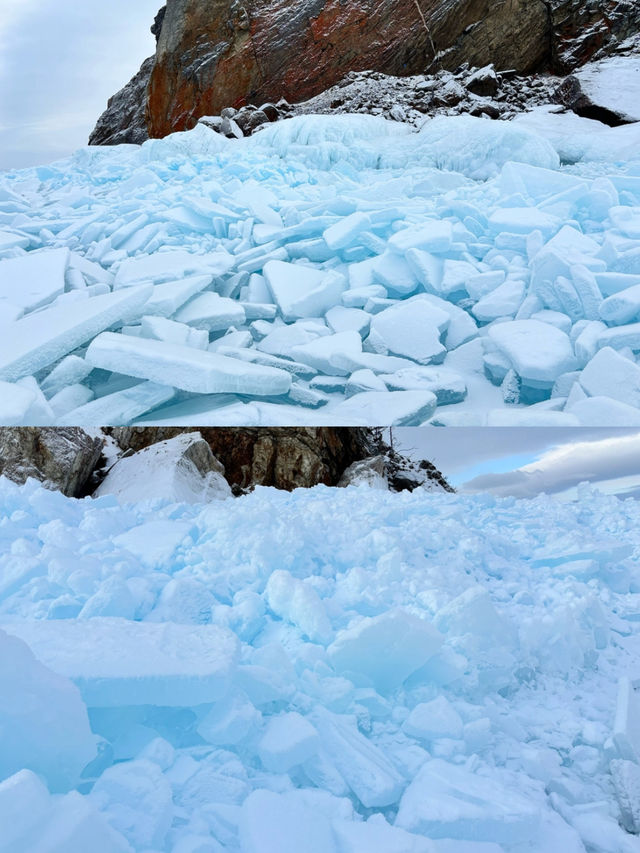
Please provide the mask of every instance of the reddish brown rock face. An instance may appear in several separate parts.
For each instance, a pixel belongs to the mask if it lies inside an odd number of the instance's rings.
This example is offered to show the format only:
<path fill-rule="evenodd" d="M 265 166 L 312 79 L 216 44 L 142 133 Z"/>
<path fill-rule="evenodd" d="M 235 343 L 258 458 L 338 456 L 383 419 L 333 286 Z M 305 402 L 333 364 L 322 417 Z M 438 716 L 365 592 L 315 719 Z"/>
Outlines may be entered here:
<path fill-rule="evenodd" d="M 549 59 L 550 46 L 549 17 L 543 0 L 245 0 L 168 0 L 148 95 L 147 118 L 150 135 L 156 137 L 192 127 L 201 115 L 218 114 L 222 108 L 285 98 L 295 104 L 332 86 L 349 72 L 370 69 L 396 75 L 409 75 L 441 67 L 454 68 L 466 60 L 472 65 L 494 64 L 499 68 L 512 68 L 524 72 L 540 67 Z"/>

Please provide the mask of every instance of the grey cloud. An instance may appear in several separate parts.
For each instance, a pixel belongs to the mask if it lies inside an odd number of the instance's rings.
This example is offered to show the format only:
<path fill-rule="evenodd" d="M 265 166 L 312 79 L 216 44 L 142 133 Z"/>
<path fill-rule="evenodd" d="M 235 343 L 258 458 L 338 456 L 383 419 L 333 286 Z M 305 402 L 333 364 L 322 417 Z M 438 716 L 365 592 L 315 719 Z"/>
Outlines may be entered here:
<path fill-rule="evenodd" d="M 20 4 L 10 3 L 8 19 L 0 27 L 0 168 L 17 168 L 44 163 L 65 156 L 86 143 L 90 131 L 110 96 L 132 76 L 145 58 L 153 52 L 154 40 L 148 29 L 162 0 L 112 0 L 108 2 L 64 0 L 52 4 L 49 0 L 34 0 Z"/>
<path fill-rule="evenodd" d="M 568 443 L 546 453 L 537 461 L 512 472 L 482 475 L 464 484 L 462 488 L 465 492 L 489 491 L 500 496 L 531 497 L 543 491 L 551 494 L 563 492 L 586 480 L 594 484 L 606 483 L 609 490 L 616 479 L 621 480 L 621 493 L 632 494 L 634 490 L 629 488 L 629 476 L 640 476 L 640 434 L 636 431 L 621 435 L 610 435 L 606 438 Z"/>

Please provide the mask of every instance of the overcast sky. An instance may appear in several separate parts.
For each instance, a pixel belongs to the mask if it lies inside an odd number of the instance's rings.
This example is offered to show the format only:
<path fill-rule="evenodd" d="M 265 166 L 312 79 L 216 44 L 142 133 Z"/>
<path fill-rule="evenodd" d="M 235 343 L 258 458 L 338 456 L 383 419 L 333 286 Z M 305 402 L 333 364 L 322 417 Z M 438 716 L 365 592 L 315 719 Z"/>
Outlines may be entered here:
<path fill-rule="evenodd" d="M 133 76 L 145 58 L 153 54 L 156 42 L 149 31 L 155 15 L 163 0 L 11 0 L 0 0 L 0 169 L 17 168 L 45 163 L 66 156 L 87 143 L 89 134 L 106 105 L 107 100 Z"/>
<path fill-rule="evenodd" d="M 500 496 L 531 497 L 543 492 L 571 499 L 575 494 L 575 488 L 580 482 L 589 481 L 603 491 L 624 496 L 640 497 L 640 433 L 639 429 L 573 428 L 450 428 L 446 429 L 431 428 L 420 430 L 402 429 L 394 430 L 399 447 L 411 450 L 412 455 L 426 458 L 433 462 L 460 492 L 488 491 Z"/>

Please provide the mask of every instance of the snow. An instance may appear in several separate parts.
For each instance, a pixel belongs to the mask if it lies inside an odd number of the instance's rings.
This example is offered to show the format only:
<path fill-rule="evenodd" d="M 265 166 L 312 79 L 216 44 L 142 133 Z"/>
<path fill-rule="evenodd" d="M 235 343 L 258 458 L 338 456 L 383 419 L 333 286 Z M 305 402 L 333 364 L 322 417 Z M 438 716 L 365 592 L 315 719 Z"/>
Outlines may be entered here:
<path fill-rule="evenodd" d="M 241 499 L 179 504 L 180 495 L 122 504 L 112 495 L 72 500 L 30 481 L 22 487 L 0 478 L 0 578 L 0 790 L 1 850 L 82 853 L 90 847 L 106 851 L 335 851 L 339 853 L 531 853 L 634 850 L 638 813 L 638 603 L 639 505 L 580 487 L 577 501 L 563 504 L 543 495 L 530 501 L 418 491 L 397 494 L 369 487 L 317 488 L 289 493 L 260 488 Z M 159 458 L 145 476 L 157 483 Z"/>
<path fill-rule="evenodd" d="M 200 503 L 229 497 L 232 492 L 221 471 L 213 469 L 207 472 L 202 471 L 190 457 L 194 447 L 203 444 L 199 433 L 186 433 L 165 441 L 156 443 L 138 452 L 134 457 L 123 457 L 111 469 L 96 491 L 95 496 L 115 495 L 121 503 L 132 503 L 156 499 L 160 496 L 177 502 Z M 148 552 L 145 546 L 141 556 L 145 556 Z"/>
<path fill-rule="evenodd" d="M 55 165 L 0 175 L 0 326 L 0 380 L 14 385 L 26 379 L 49 400 L 73 385 L 49 410 L 27 405 L 23 387 L 13 393 L 23 401 L 0 412 L 1 423 L 96 423 L 190 422 L 190 412 L 200 412 L 199 425 L 288 423 L 350 425 L 406 421 L 402 391 L 431 391 L 433 384 L 415 368 L 436 364 L 455 371 L 469 392 L 438 396 L 436 409 L 416 407 L 410 423 L 517 423 L 542 417 L 525 409 L 551 398 L 554 383 L 565 373 L 584 370 L 600 350 L 631 348 L 637 365 L 640 339 L 629 326 L 639 321 L 640 211 L 639 123 L 614 128 L 548 107 L 538 107 L 510 122 L 446 115 L 427 120 L 421 128 L 368 115 L 306 115 L 268 125 L 249 138 L 230 141 L 205 126 L 137 146 L 82 150 Z M 573 407 L 556 396 L 555 423 L 590 425 L 595 406 Z M 510 369 L 523 393 L 495 394 Z M 165 398 L 147 394 L 148 384 L 131 382 L 131 377 L 156 383 L 169 391 Z M 387 394 L 387 405 L 370 409 L 371 393 Z M 540 339 L 547 351 L 539 366 L 531 353 Z M 584 320 L 607 327 L 582 338 Z M 327 382 L 311 385 L 316 374 L 299 370 L 300 362 L 321 373 Z M 414 368 L 410 389 L 404 386 L 404 371 Z M 630 69 L 628 56 L 610 60 Z M 620 86 L 619 99 L 631 99 L 626 86 Z"/>
<path fill-rule="evenodd" d="M 640 110 L 637 106 L 640 102 L 640 60 L 633 56 L 621 58 L 613 56 L 596 63 L 589 63 L 578 70 L 575 75 L 579 81 L 583 92 L 593 103 L 604 107 L 620 116 L 623 120 L 635 122 L 640 120 Z"/>

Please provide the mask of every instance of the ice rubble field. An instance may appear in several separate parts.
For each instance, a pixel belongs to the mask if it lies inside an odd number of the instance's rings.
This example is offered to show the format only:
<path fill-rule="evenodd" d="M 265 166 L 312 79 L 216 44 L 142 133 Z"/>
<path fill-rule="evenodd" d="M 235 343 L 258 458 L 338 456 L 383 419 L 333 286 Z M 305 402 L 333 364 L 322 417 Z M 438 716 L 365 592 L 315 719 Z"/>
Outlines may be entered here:
<path fill-rule="evenodd" d="M 540 108 L 509 123 L 460 117 L 430 119 L 421 131 L 374 116 L 303 116 L 272 125 L 248 139 L 230 141 L 204 126 L 139 146 L 81 150 L 65 162 L 0 176 L 0 424 L 192 423 L 197 425 L 332 424 L 640 424 L 640 123 L 610 129 L 597 122 Z"/>
<path fill-rule="evenodd" d="M 640 819 L 640 702 L 633 687 L 640 674 L 640 505 L 583 489 L 579 502 L 564 505 L 544 496 L 532 501 L 377 491 L 366 486 L 285 493 L 259 487 L 251 496 L 196 505 L 158 501 L 120 506 L 114 497 L 75 501 L 30 482 L 21 488 L 2 478 L 0 619 L 0 849 L 4 853 L 121 853 L 133 850 L 148 853 L 505 853 L 626 853 L 640 850 Z"/>

